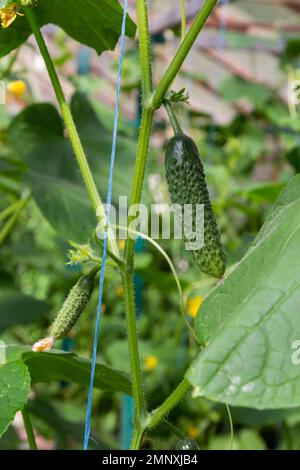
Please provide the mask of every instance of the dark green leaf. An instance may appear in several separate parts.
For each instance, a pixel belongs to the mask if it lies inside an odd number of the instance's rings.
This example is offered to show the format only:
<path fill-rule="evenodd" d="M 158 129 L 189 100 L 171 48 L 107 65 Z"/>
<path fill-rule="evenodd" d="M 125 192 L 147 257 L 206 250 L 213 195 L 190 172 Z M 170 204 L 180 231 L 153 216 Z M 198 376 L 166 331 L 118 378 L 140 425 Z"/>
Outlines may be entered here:
<path fill-rule="evenodd" d="M 27 164 L 31 172 L 39 173 L 45 175 L 58 176 L 77 181 L 79 177 L 71 150 L 70 146 L 67 142 L 64 136 L 64 129 L 62 120 L 54 106 L 47 103 L 30 105 L 17 116 L 12 122 L 8 130 L 8 139 L 11 146 L 23 162 Z"/>
<path fill-rule="evenodd" d="M 40 26 L 50 23 L 54 24 L 62 28 L 65 32 L 76 40 L 86 45 L 95 49 L 99 54 L 103 51 L 109 49 L 114 49 L 120 33 L 122 20 L 123 10 L 118 0 L 101 0 L 101 4 L 96 0 L 50 0 L 39 0 L 38 6 L 34 9 Z M 0 57 L 4 56 L 24 43 L 31 33 L 28 22 L 25 17 L 18 16 L 11 26 L 5 29 L 0 28 Z M 128 16 L 126 31 L 127 36 L 134 37 L 136 28 L 132 21 Z"/>
<path fill-rule="evenodd" d="M 62 178 L 39 175 L 35 175 L 30 178 L 33 197 L 45 218 L 49 221 L 53 228 L 59 232 L 60 236 L 77 241 L 86 241 L 96 226 L 97 222 L 96 216 L 92 208 L 86 192 L 80 185 L 68 181 Z"/>
<path fill-rule="evenodd" d="M 23 294 L 14 290 L 2 290 L 0 294 L 0 332 L 15 325 L 27 325 L 36 322 L 39 317 L 44 314 L 47 308 L 47 304 L 44 302 Z"/>
<path fill-rule="evenodd" d="M 65 353 L 55 350 L 48 353 L 43 353 L 25 352 L 22 356 L 24 362 L 28 367 L 33 383 L 56 381 L 62 380 L 88 386 L 90 381 L 91 365 L 90 361 L 79 357 L 72 353 Z M 96 369 L 94 387 L 106 391 L 121 391 L 130 395 L 131 393 L 131 387 L 130 382 L 127 377 L 117 370 L 101 364 L 97 364 Z"/>

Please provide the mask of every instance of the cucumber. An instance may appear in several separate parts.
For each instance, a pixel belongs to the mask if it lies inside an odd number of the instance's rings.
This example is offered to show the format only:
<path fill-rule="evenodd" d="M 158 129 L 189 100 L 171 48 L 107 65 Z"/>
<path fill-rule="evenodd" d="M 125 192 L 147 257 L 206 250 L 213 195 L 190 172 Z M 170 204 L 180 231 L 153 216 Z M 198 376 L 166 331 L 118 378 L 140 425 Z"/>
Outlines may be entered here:
<path fill-rule="evenodd" d="M 165 158 L 166 178 L 168 183 L 171 200 L 173 204 L 193 204 L 192 216 L 192 228 L 194 232 L 196 228 L 196 204 L 204 204 L 204 245 L 202 249 L 192 251 L 197 266 L 205 273 L 211 276 L 218 278 L 222 277 L 225 271 L 226 265 L 226 259 L 221 242 L 216 220 L 213 212 L 205 179 L 204 169 L 200 159 L 197 147 L 193 140 L 189 137 L 183 134 L 170 106 L 171 105 L 165 103 L 175 134 L 175 135 L 168 143 L 166 150 Z"/>
<path fill-rule="evenodd" d="M 70 291 L 61 308 L 56 318 L 50 328 L 50 336 L 55 340 L 60 339 L 67 335 L 78 319 L 90 300 L 94 286 L 94 281 L 95 271 L 80 278 Z"/>

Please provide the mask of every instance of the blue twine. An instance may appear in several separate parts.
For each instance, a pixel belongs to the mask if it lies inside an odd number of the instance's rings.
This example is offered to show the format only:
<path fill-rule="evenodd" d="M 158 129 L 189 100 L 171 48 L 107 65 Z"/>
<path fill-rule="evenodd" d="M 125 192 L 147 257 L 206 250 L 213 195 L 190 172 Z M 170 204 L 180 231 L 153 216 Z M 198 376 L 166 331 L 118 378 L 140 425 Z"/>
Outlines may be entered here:
<path fill-rule="evenodd" d="M 219 33 L 218 46 L 220 49 L 224 49 L 226 47 L 227 43 L 226 33 L 227 31 L 227 18 L 223 17 L 223 14 L 220 22 Z M 228 6 L 230 2 L 230 0 L 220 0 L 220 4 L 223 6 Z"/>
<path fill-rule="evenodd" d="M 118 124 L 120 91 L 122 70 L 124 49 L 126 20 L 128 0 L 124 0 L 124 7 L 122 24 L 120 53 L 117 86 L 117 91 L 115 108 L 114 123 L 112 147 L 111 154 L 110 169 L 107 194 L 106 217 L 106 227 L 104 236 L 102 261 L 99 284 L 99 293 L 95 329 L 93 348 L 90 383 L 87 405 L 85 425 L 84 440 L 83 446 L 85 451 L 88 447 L 91 427 L 91 415 L 92 407 L 93 387 L 95 374 L 97 351 L 100 329 L 100 322 L 104 280 L 107 255 L 107 243 L 108 227 L 110 220 L 110 211 L 112 192 L 113 175 L 116 149 Z"/>

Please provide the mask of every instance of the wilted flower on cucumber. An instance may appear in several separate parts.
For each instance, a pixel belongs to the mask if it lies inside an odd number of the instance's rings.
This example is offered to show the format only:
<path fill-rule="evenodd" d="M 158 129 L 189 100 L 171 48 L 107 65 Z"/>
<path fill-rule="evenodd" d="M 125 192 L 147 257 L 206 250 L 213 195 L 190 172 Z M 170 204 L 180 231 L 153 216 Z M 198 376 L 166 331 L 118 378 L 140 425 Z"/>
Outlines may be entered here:
<path fill-rule="evenodd" d="M 41 352 L 50 350 L 55 340 L 61 339 L 67 335 L 71 330 L 85 309 L 92 295 L 95 283 L 94 278 L 99 268 L 94 268 L 86 275 L 81 276 L 75 285 L 73 286 L 63 304 L 58 314 L 50 328 L 50 336 L 39 341 L 33 345 L 32 350 L 36 352 Z"/>

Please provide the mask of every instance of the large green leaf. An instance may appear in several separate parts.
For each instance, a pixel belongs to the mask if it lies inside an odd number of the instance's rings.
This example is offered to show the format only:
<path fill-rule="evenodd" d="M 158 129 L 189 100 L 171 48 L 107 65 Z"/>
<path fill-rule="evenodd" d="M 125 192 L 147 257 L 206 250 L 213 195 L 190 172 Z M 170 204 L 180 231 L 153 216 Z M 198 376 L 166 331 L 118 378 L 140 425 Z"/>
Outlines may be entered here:
<path fill-rule="evenodd" d="M 114 49 L 120 33 L 122 20 L 123 10 L 118 0 L 101 0 L 101 4 L 98 0 L 39 0 L 38 5 L 34 8 L 40 26 L 50 23 L 57 25 L 62 28 L 65 32 L 76 40 L 95 49 L 99 54 L 103 51 L 109 49 Z M 0 57 L 4 56 L 24 43 L 31 33 L 29 25 L 25 17 L 19 16 L 9 28 L 4 29 L 0 28 Z M 129 16 L 127 19 L 126 34 L 130 37 L 134 37 L 136 28 Z"/>
<path fill-rule="evenodd" d="M 18 345 L 5 345 L 0 343 L 0 364 L 6 364 L 15 361 L 22 360 L 27 366 L 31 376 L 33 383 L 56 381 L 67 381 L 87 386 L 89 385 L 91 368 L 91 361 L 80 357 L 73 353 L 69 353 L 59 350 L 52 350 L 51 352 L 39 353 L 33 352 L 30 346 Z M 113 391 L 121 391 L 131 395 L 131 384 L 127 376 L 122 372 L 114 368 L 98 363 L 96 369 L 94 387 L 102 390 Z"/>
<path fill-rule="evenodd" d="M 300 254 L 300 174 L 292 179 L 275 204 L 252 247 L 232 273 L 211 292 L 201 308 L 196 320 L 197 334 L 201 343 L 207 344 L 187 372 L 187 378 L 195 388 L 195 394 L 202 395 L 214 400 L 240 406 L 246 406 L 260 409 L 296 407 L 300 405 L 300 368 L 292 359 L 294 341 L 299 339 L 300 323 L 300 280 L 299 276 Z"/>
<path fill-rule="evenodd" d="M 23 409 L 30 391 L 30 376 L 27 367 L 20 361 L 16 361 L 0 366 L 0 437 L 4 433 L 11 422 L 12 422 L 17 411 Z"/>
<path fill-rule="evenodd" d="M 0 333 L 7 328 L 16 325 L 26 325 L 37 321 L 38 318 L 45 313 L 47 306 L 45 302 L 36 299 L 30 296 L 25 295 L 15 290 L 1 290 L 0 295 Z"/>
<path fill-rule="evenodd" d="M 56 381 L 62 380 L 88 386 L 90 381 L 91 365 L 90 361 L 79 357 L 72 353 L 65 353 L 55 350 L 51 352 L 45 353 L 23 352 L 22 357 L 24 362 L 28 367 L 33 383 Z M 121 391 L 130 395 L 131 393 L 131 386 L 130 382 L 126 376 L 117 370 L 101 364 L 97 364 L 95 375 L 94 387 L 106 391 Z"/>

